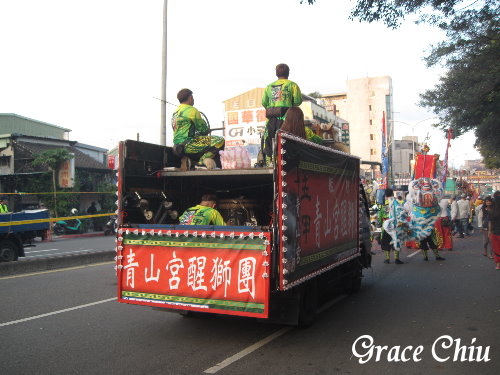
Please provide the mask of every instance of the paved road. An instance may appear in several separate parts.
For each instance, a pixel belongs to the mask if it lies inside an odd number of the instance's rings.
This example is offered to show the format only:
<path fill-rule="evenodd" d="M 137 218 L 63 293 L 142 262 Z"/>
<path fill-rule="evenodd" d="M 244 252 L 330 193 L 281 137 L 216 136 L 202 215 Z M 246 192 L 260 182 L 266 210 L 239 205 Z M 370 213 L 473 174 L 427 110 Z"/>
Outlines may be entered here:
<path fill-rule="evenodd" d="M 116 289 L 113 267 L 110 263 L 0 279 L 0 294 L 2 305 L 0 312 L 0 374 L 201 374 L 205 372 L 221 374 L 472 374 L 498 374 L 500 370 L 500 272 L 495 270 L 493 262 L 481 255 L 479 235 L 456 242 L 456 250 L 445 254 L 445 262 L 424 262 L 420 253 L 409 257 L 410 251 L 403 254 L 404 265 L 384 264 L 381 253 L 374 256 L 373 268 L 367 271 L 362 290 L 358 294 L 343 298 L 321 314 L 314 326 L 308 329 L 289 328 L 248 319 L 222 317 L 188 318 L 144 307 L 119 304 L 114 300 Z M 377 363 L 374 358 L 362 365 L 352 354 L 352 344 L 362 335 L 371 335 L 376 345 L 392 347 L 423 346 L 419 362 L 389 362 L 385 353 Z M 431 354 L 433 341 L 446 334 L 468 346 L 475 337 L 475 346 L 490 346 L 488 362 L 453 362 L 453 348 L 437 352 L 441 357 L 452 356 L 447 362 L 438 362 Z"/>
<path fill-rule="evenodd" d="M 76 254 L 89 253 L 97 251 L 113 250 L 115 245 L 115 236 L 105 236 L 88 237 L 62 238 L 54 237 L 53 241 L 46 242 L 38 241 L 35 242 L 36 247 L 25 248 L 25 257 L 18 258 L 20 261 L 61 255 Z"/>

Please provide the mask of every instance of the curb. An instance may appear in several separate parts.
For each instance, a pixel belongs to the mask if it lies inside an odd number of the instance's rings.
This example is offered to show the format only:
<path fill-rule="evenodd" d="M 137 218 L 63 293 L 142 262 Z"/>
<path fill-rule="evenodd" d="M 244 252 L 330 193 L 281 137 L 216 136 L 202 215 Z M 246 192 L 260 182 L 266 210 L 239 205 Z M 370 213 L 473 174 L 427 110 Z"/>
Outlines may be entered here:
<path fill-rule="evenodd" d="M 49 257 L 41 259 L 29 259 L 13 262 L 0 263 L 0 277 L 51 270 L 98 263 L 113 261 L 116 254 L 114 250 L 103 251 L 81 254 L 57 256 Z"/>

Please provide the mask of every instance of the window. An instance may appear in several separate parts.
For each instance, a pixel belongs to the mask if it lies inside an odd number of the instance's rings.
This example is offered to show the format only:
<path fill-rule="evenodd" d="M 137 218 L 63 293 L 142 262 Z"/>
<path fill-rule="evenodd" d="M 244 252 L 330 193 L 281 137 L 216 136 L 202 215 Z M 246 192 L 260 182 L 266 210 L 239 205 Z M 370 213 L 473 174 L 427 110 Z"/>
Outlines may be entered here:
<path fill-rule="evenodd" d="M 373 125 L 372 120 L 371 118 L 369 121 L 370 126 L 371 125 Z"/>
<path fill-rule="evenodd" d="M 232 107 L 235 108 L 239 108 L 239 101 L 236 100 L 232 102 Z"/>
<path fill-rule="evenodd" d="M 376 150 L 372 148 L 371 150 L 370 148 L 370 155 L 376 155 Z"/>
<path fill-rule="evenodd" d="M 369 105 L 369 111 L 372 111 L 372 105 Z"/>
<path fill-rule="evenodd" d="M 10 167 L 10 156 L 0 156 L 0 167 Z"/>
<path fill-rule="evenodd" d="M 249 99 L 248 98 L 248 102 L 247 106 L 250 107 L 255 107 L 255 99 L 253 98 Z"/>
<path fill-rule="evenodd" d="M 374 134 L 370 134 L 370 139 L 372 142 L 375 138 Z"/>

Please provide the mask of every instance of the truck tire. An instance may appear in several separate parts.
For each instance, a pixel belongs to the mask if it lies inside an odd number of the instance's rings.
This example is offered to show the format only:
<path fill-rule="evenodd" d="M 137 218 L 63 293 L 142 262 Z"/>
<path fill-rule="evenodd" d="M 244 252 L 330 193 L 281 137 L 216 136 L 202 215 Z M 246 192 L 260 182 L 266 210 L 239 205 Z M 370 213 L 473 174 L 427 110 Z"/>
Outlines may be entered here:
<path fill-rule="evenodd" d="M 355 293 L 359 291 L 361 287 L 362 279 L 362 266 L 360 262 L 356 261 L 353 267 L 353 272 L 351 277 L 350 282 L 347 286 L 347 292 L 350 293 Z"/>
<path fill-rule="evenodd" d="M 18 251 L 17 246 L 15 242 L 11 240 L 4 240 L 0 242 L 0 260 L 1 262 L 5 262 L 16 261 L 18 258 Z"/>
<path fill-rule="evenodd" d="M 315 321 L 317 316 L 318 299 L 318 289 L 316 280 L 311 280 L 302 287 L 300 292 L 299 305 L 299 316 L 298 323 L 299 327 L 304 328 L 310 327 Z"/>

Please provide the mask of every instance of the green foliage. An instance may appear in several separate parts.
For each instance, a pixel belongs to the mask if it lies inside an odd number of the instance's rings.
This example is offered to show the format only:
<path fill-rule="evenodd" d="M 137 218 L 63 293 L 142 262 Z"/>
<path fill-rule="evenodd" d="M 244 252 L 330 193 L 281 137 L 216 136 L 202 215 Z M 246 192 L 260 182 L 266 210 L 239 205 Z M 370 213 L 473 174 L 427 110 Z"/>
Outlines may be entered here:
<path fill-rule="evenodd" d="M 447 39 L 433 47 L 426 59 L 428 66 L 439 64 L 445 66 L 448 70 L 433 89 L 425 91 L 421 96 L 421 105 L 428 107 L 441 118 L 439 127 L 443 129 L 451 127 L 456 137 L 472 129 L 476 136 L 475 145 L 484 157 L 485 164 L 490 168 L 500 168 L 500 116 L 500 46 L 500 24 L 499 20 L 500 2 L 483 0 L 469 1 L 455 0 L 358 0 L 350 16 L 366 22 L 382 21 L 390 28 L 397 28 L 405 17 L 410 14 L 419 15 L 419 21 L 434 25 L 446 32 Z"/>
<path fill-rule="evenodd" d="M 321 93 L 320 93 L 316 91 L 308 94 L 307 95 L 316 99 L 321 97 Z"/>
<path fill-rule="evenodd" d="M 53 171 L 58 169 L 62 162 L 72 159 L 74 156 L 67 150 L 63 148 L 57 149 L 52 149 L 44 151 L 34 155 L 34 159 L 32 163 L 33 166 L 44 166 L 48 168 Z"/>
<path fill-rule="evenodd" d="M 479 10 L 469 10 L 462 13 L 460 17 L 440 25 L 447 33 L 448 40 L 434 47 L 426 60 L 429 66 L 442 63 L 449 69 L 432 90 L 428 90 L 421 95 L 421 105 L 429 107 L 442 118 L 440 127 L 445 128 L 452 127 L 455 137 L 473 129 L 476 136 L 475 145 L 479 150 L 484 158 L 485 164 L 492 168 L 500 168 L 500 66 L 500 24 L 498 16 L 500 10 L 500 6 L 492 7 L 486 5 Z"/>
<path fill-rule="evenodd" d="M 350 18 L 371 23 L 372 22 L 381 21 L 391 28 L 397 28 L 405 17 L 410 14 L 419 14 L 422 22 L 437 23 L 444 18 L 454 16 L 457 12 L 456 6 L 465 2 L 462 0 L 358 0 L 351 14 Z"/>

